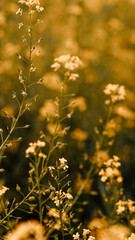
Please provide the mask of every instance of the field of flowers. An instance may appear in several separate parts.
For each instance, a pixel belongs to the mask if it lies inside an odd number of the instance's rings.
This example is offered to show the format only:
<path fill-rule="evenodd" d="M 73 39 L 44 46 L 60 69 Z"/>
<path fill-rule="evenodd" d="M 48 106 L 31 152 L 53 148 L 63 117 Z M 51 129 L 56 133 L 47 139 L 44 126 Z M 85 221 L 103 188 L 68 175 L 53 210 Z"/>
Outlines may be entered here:
<path fill-rule="evenodd" d="M 135 240 L 135 100 L 135 0 L 15 0 L 0 0 L 0 7 L 0 154 L 0 239 L 11 240 L 70 240 Z"/>

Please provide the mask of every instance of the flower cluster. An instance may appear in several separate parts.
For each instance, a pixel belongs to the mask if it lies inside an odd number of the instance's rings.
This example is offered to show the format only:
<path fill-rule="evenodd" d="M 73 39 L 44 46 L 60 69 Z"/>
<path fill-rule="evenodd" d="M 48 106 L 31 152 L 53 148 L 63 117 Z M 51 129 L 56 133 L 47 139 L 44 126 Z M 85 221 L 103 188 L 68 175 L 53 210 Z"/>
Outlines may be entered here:
<path fill-rule="evenodd" d="M 95 240 L 95 237 L 91 236 L 89 236 L 90 232 L 90 230 L 88 229 L 83 229 L 83 233 L 82 234 L 83 240 L 87 240 L 85 239 L 90 240 Z M 76 234 L 73 234 L 73 239 L 75 240 L 79 240 L 80 239 L 80 235 L 78 231 Z"/>
<path fill-rule="evenodd" d="M 30 14 L 32 15 L 35 11 L 36 9 L 36 11 L 41 12 L 45 9 L 44 8 L 40 6 L 40 4 L 39 0 L 19 0 L 18 3 L 27 5 L 28 6 L 30 10 Z M 23 13 L 23 9 L 19 8 L 16 13 L 17 15 L 18 13 L 21 17 Z M 19 27 L 20 29 L 23 25 L 23 23 L 20 23 Z M 35 10 L 34 10 L 31 8 L 35 7 Z"/>
<path fill-rule="evenodd" d="M 39 0 L 19 0 L 19 3 L 27 5 L 29 8 L 35 6 L 38 12 L 39 11 L 40 12 L 44 10 L 44 8 L 42 7 L 40 7 L 40 3 Z"/>
<path fill-rule="evenodd" d="M 31 154 L 36 155 L 36 150 L 37 148 L 41 148 L 45 146 L 45 142 L 43 141 L 38 140 L 38 141 L 33 143 L 29 143 L 29 146 L 26 150 L 26 157 L 29 157 L 30 155 Z M 45 156 L 42 152 L 42 157 L 45 158 L 46 156 L 46 154 Z M 41 157 L 41 151 L 39 154 L 39 157 Z"/>
<path fill-rule="evenodd" d="M 59 191 L 57 191 L 56 190 L 55 195 L 52 199 L 57 207 L 60 207 L 58 206 L 62 204 L 64 200 L 72 200 L 73 198 L 73 196 L 69 193 L 68 192 L 66 193 L 61 190 Z M 69 204 L 68 205 L 69 207 Z"/>
<path fill-rule="evenodd" d="M 112 159 L 110 159 L 105 162 L 104 163 L 104 168 L 102 168 L 99 172 L 100 177 L 101 175 L 101 181 L 104 182 L 109 181 L 111 183 L 120 183 L 124 180 L 123 179 L 121 175 L 121 173 L 118 168 L 122 165 L 121 164 L 119 161 L 119 157 L 115 155 L 114 155 Z"/>
<path fill-rule="evenodd" d="M 110 102 L 115 103 L 118 101 L 124 100 L 125 98 L 126 93 L 125 88 L 122 84 L 121 86 L 118 84 L 110 84 L 110 83 L 105 87 L 104 92 L 106 95 L 110 96 L 110 99 L 105 102 L 106 104 L 110 104 Z"/>
<path fill-rule="evenodd" d="M 68 169 L 68 165 L 66 164 L 67 162 L 68 161 L 64 158 L 59 158 L 59 160 L 60 164 L 59 169 L 64 169 L 64 170 Z"/>
<path fill-rule="evenodd" d="M 135 212 L 135 201 L 133 201 L 130 199 L 126 200 L 128 201 L 119 200 L 116 204 L 116 209 L 117 215 L 119 215 L 121 217 L 127 218 L 129 222 L 132 227 L 135 227 L 135 216 L 134 218 Z"/>
<path fill-rule="evenodd" d="M 128 210 L 130 214 L 135 213 L 135 201 L 133 201 L 129 199 L 126 201 L 119 200 L 116 204 L 117 208 L 117 213 L 118 215 L 122 214 L 126 211 Z"/>
<path fill-rule="evenodd" d="M 72 56 L 72 58 L 69 54 L 67 55 L 63 55 L 58 58 L 55 58 L 54 60 L 54 64 L 51 65 L 51 67 L 55 70 L 53 71 L 57 71 L 62 65 L 67 71 L 72 71 L 76 69 L 82 65 L 82 63 L 80 59 L 76 56 Z M 79 77 L 78 74 L 73 73 L 71 74 L 68 72 L 66 72 L 66 74 L 69 78 L 69 80 L 75 81 L 77 77 L 78 78 Z"/>

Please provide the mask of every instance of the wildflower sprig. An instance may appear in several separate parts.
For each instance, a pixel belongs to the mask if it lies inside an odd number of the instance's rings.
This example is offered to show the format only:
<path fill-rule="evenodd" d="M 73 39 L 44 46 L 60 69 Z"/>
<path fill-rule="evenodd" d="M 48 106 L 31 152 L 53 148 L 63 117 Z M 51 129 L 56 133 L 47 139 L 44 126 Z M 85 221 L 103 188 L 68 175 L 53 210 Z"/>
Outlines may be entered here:
<path fill-rule="evenodd" d="M 73 240 L 95 240 L 95 236 L 94 238 L 91 234 L 90 236 L 90 230 L 88 229 L 83 229 L 82 237 L 79 232 L 77 232 L 74 234 L 73 235 Z"/>
<path fill-rule="evenodd" d="M 133 201 L 130 199 L 126 200 L 119 200 L 116 204 L 116 213 L 120 222 L 124 222 L 126 219 L 126 223 L 133 231 L 135 228 L 135 201 Z"/>
<path fill-rule="evenodd" d="M 1 140 L 0 147 L 0 157 L 3 158 L 3 155 L 6 148 L 12 146 L 12 142 L 10 141 L 10 137 L 15 129 L 24 128 L 28 128 L 29 126 L 28 124 L 22 127 L 17 125 L 20 118 L 26 110 L 30 110 L 33 100 L 36 100 L 36 96 L 30 98 L 30 86 L 33 85 L 32 75 L 37 69 L 32 61 L 34 56 L 33 51 L 35 48 L 33 41 L 33 32 L 35 24 L 33 22 L 33 16 L 34 12 L 42 12 L 44 9 L 40 5 L 40 1 L 25 1 L 21 0 L 17 2 L 23 5 L 23 4 L 27 5 L 28 14 L 29 18 L 28 23 L 25 27 L 27 28 L 27 37 L 23 37 L 23 42 L 27 42 L 27 50 L 28 54 L 26 58 L 23 54 L 18 53 L 16 54 L 19 60 L 21 65 L 18 69 L 18 75 L 19 81 L 21 85 L 21 91 L 19 95 L 14 91 L 12 94 L 12 99 L 16 100 L 18 109 L 16 116 L 10 114 L 6 111 L 4 111 L 4 116 L 10 119 L 11 123 L 10 128 L 8 125 L 8 131 L 7 136 L 3 129 L 0 129 L 0 136 Z M 1 188 L 0 205 L 1 203 L 2 209 L 0 220 L 0 225 L 6 229 L 10 228 L 8 221 L 10 224 L 10 220 L 15 218 L 12 213 L 17 209 L 19 209 L 24 204 L 30 206 L 29 202 L 29 198 L 32 193 L 38 184 L 36 183 L 26 196 L 21 192 L 21 188 L 17 185 L 16 189 L 22 196 L 23 198 L 18 204 L 15 199 L 11 203 L 5 199 L 5 192 L 10 189 L 3 186 Z M 26 7 L 24 11 L 21 7 L 17 10 L 16 14 L 22 16 L 26 9 Z M 24 25 L 21 21 L 18 25 L 20 30 Z M 36 43 L 36 45 L 41 42 L 41 37 Z M 37 79 L 36 84 L 43 82 Z M 39 54 L 39 50 L 35 55 L 38 56 Z M 17 141 L 21 141 L 21 138 L 18 138 Z M 38 20 L 37 23 L 42 22 Z M 23 68 L 24 63 L 25 67 Z"/>
<path fill-rule="evenodd" d="M 32 101 L 36 99 L 36 95 L 30 99 L 28 90 L 31 85 L 31 74 L 37 70 L 37 69 L 32 61 L 33 55 L 32 57 L 32 52 L 35 48 L 33 42 L 33 25 L 32 18 L 33 14 L 35 11 L 40 12 L 44 10 L 40 5 L 40 1 L 26 1 L 20 0 L 19 2 L 20 4 L 24 4 L 28 6 L 29 17 L 29 21 L 27 29 L 28 33 L 28 46 L 27 44 L 28 52 L 28 57 L 26 58 L 17 53 L 17 58 L 18 56 L 19 61 L 23 61 L 26 65 L 27 70 L 22 70 L 22 68 L 18 68 L 18 76 L 22 89 L 20 95 L 21 96 L 17 96 L 17 93 L 14 91 L 12 95 L 12 98 L 16 100 L 18 107 L 18 112 L 15 117 L 11 115 L 7 112 L 5 112 L 4 116 L 11 119 L 11 125 L 8 129 L 8 134 L 4 133 L 3 134 L 3 129 L 1 129 L 0 135 L 1 139 L 0 152 L 1 159 L 3 156 L 4 150 L 8 147 L 12 145 L 11 144 L 9 140 L 11 135 L 16 127 L 17 124 L 19 119 L 24 113 L 26 110 L 30 110 L 31 104 L 32 106 Z M 23 8 L 19 8 L 17 12 L 15 13 L 21 15 L 22 17 L 23 12 Z M 19 30 L 23 25 L 23 23 L 19 23 Z M 36 52 L 35 56 L 39 55 L 39 51 L 38 50 L 38 55 Z M 39 79 L 36 83 L 36 84 L 39 83 Z M 39 39 L 38 42 L 40 42 Z"/>
<path fill-rule="evenodd" d="M 100 130 L 97 128 L 95 128 L 95 131 L 98 139 L 96 143 L 96 150 L 94 156 L 91 160 L 91 165 L 88 172 L 87 173 L 85 180 L 78 191 L 73 201 L 73 204 L 74 206 L 82 193 L 89 179 L 90 178 L 94 178 L 98 173 L 100 169 L 99 168 L 103 165 L 104 161 L 104 160 L 99 158 L 99 156 L 102 150 L 109 152 L 108 151 L 108 150 L 113 143 L 114 139 L 114 135 L 110 137 L 109 134 L 110 130 L 116 131 L 116 124 L 113 118 L 112 119 L 113 108 L 114 104 L 118 103 L 120 101 L 124 100 L 125 98 L 126 93 L 125 88 L 123 85 L 121 86 L 118 84 L 112 84 L 110 83 L 105 87 L 104 92 L 107 96 L 108 98 L 105 102 L 105 103 L 108 107 L 107 114 L 107 116 L 104 124 L 102 119 L 99 120 L 100 124 L 102 124 L 102 130 Z M 121 179 L 122 181 L 122 177 L 120 176 L 119 176 L 119 180 Z M 117 171 L 119 171 L 118 168 Z"/>
<path fill-rule="evenodd" d="M 71 190 L 69 186 L 70 181 L 67 181 L 68 175 L 67 173 L 68 169 L 68 163 L 66 159 L 64 158 L 59 158 L 58 162 L 57 160 L 56 162 L 56 166 L 49 166 L 48 168 L 50 172 L 51 176 L 55 181 L 54 187 L 54 191 L 52 195 L 50 197 L 54 204 L 54 208 L 53 209 L 48 206 L 49 210 L 47 215 L 49 216 L 49 223 L 53 217 L 53 225 L 49 231 L 49 233 L 52 228 L 61 231 L 62 237 L 63 240 L 64 238 L 64 236 L 67 235 L 71 234 L 72 231 L 71 226 L 71 218 L 73 217 L 71 212 L 69 213 L 67 213 L 68 206 L 71 206 L 73 197 L 71 193 Z M 65 193 L 64 189 L 67 189 Z"/>
<path fill-rule="evenodd" d="M 119 162 L 120 158 L 118 156 L 114 155 L 113 158 L 109 159 L 106 161 L 104 163 L 102 167 L 98 173 L 100 177 L 100 181 L 104 183 L 105 183 L 105 192 L 102 188 L 102 196 L 105 202 L 105 208 L 110 217 L 115 218 L 115 205 L 116 203 L 120 198 L 123 193 L 122 185 L 123 181 L 123 178 L 119 169 L 121 165 L 120 160 Z"/>
<path fill-rule="evenodd" d="M 51 118 L 48 113 L 46 114 L 49 124 L 51 124 L 52 128 L 53 129 L 51 134 L 52 134 L 50 142 L 48 139 L 50 139 L 42 132 L 41 137 L 45 138 L 44 146 L 38 143 L 42 141 L 38 141 L 34 143 L 30 143 L 28 148 L 26 151 L 26 157 L 30 157 L 29 158 L 31 162 L 30 165 L 30 172 L 29 170 L 30 176 L 29 181 L 32 185 L 31 184 L 32 188 L 36 183 L 37 185 L 33 193 L 34 195 L 38 200 L 38 203 L 39 209 L 35 211 L 37 211 L 39 215 L 40 221 L 42 224 L 44 217 L 44 206 L 45 202 L 47 202 L 50 197 L 50 193 L 48 191 L 48 196 L 46 190 L 46 185 L 44 182 L 44 178 L 47 173 L 48 169 L 52 174 L 54 167 L 49 166 L 51 167 L 48 168 L 48 165 L 51 160 L 52 153 L 53 153 L 56 148 L 60 149 L 66 144 L 62 141 L 59 141 L 59 139 L 64 137 L 69 129 L 69 127 L 63 127 L 62 125 L 65 119 L 71 118 L 72 112 L 67 112 L 68 107 L 68 103 L 66 103 L 71 95 L 66 93 L 65 92 L 65 86 L 69 80 L 69 76 L 65 75 L 62 83 L 58 83 L 60 84 L 60 95 L 55 98 L 54 102 L 55 108 L 55 112 L 54 119 L 51 119 Z M 61 158 L 59 160 L 59 167 L 58 164 L 56 168 L 59 172 L 62 168 L 64 172 L 68 169 L 68 165 L 66 163 L 67 159 Z M 45 154 L 41 151 L 41 147 L 44 147 L 45 145 L 49 145 L 49 149 L 47 153 Z M 66 196 L 67 198 L 71 195 L 68 193 L 63 195 L 62 194 L 65 203 Z M 58 198 L 59 198 L 60 194 L 60 189 L 55 193 L 57 194 L 56 198 Z M 76 65 L 75 67 L 74 65 L 74 71 L 78 66 L 80 65 Z M 58 202 L 55 198 L 56 204 L 58 204 Z M 51 193 L 52 195 L 52 189 L 50 189 Z M 61 216 L 61 220 L 62 222 L 62 218 Z"/>
<path fill-rule="evenodd" d="M 44 205 L 47 200 L 44 199 L 44 195 L 46 194 L 44 185 L 41 184 L 41 181 L 45 175 L 46 174 L 47 170 L 46 171 L 46 172 L 44 170 L 46 162 L 47 155 L 43 153 L 42 149 L 45 147 L 46 143 L 43 141 L 38 140 L 37 142 L 31 143 L 30 142 L 29 146 L 26 151 L 26 157 L 30 159 L 30 163 L 29 178 L 28 180 L 30 185 L 31 185 L 30 189 L 34 188 L 33 195 L 34 199 L 33 197 L 34 202 L 37 198 L 38 200 L 38 209 L 35 208 L 35 211 L 38 213 L 41 224 L 43 220 L 44 209 Z M 33 209 L 32 205 L 31 204 L 30 208 L 32 212 L 34 208 Z"/>

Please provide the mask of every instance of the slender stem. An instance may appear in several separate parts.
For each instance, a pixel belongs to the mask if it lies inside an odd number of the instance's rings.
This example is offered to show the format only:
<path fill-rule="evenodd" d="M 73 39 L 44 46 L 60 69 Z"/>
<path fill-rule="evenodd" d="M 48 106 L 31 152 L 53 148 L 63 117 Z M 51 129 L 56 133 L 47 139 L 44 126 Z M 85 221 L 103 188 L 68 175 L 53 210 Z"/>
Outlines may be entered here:
<path fill-rule="evenodd" d="M 61 226 L 62 240 L 64 240 L 64 234 L 63 225 L 62 212 L 61 199 L 61 195 L 60 180 L 60 170 L 58 166 L 57 168 L 57 172 L 58 178 L 57 182 L 58 188 L 58 193 L 59 207 L 60 218 Z"/>
<path fill-rule="evenodd" d="M 36 154 L 35 159 L 35 169 L 36 179 L 38 191 L 38 195 L 39 207 L 39 215 L 41 225 L 42 223 L 42 201 L 41 197 L 42 197 L 41 193 L 40 184 L 39 172 L 38 165 L 39 167 L 38 158 Z"/>

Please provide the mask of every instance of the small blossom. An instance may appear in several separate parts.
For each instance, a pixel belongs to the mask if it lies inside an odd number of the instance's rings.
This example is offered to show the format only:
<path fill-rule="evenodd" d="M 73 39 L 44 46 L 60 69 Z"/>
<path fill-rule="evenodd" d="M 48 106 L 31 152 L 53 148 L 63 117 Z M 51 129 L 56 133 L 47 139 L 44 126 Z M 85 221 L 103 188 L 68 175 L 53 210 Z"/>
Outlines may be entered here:
<path fill-rule="evenodd" d="M 52 166 L 50 166 L 48 167 L 49 171 L 55 170 L 56 169 Z"/>
<path fill-rule="evenodd" d="M 12 98 L 16 98 L 16 92 L 13 92 L 12 94 Z"/>
<path fill-rule="evenodd" d="M 68 161 L 64 158 L 59 158 L 59 160 L 61 164 L 64 164 Z"/>
<path fill-rule="evenodd" d="M 30 68 L 30 72 L 34 72 L 37 71 L 37 68 L 32 66 Z"/>
<path fill-rule="evenodd" d="M 60 64 L 56 62 L 55 63 L 51 65 L 51 68 L 55 69 L 53 70 L 56 71 L 60 68 Z"/>
<path fill-rule="evenodd" d="M 95 237 L 91 236 L 89 236 L 88 240 L 95 240 Z"/>
<path fill-rule="evenodd" d="M 73 234 L 73 236 L 74 240 L 79 240 L 80 234 L 78 232 L 75 234 Z"/>
<path fill-rule="evenodd" d="M 38 157 L 39 157 L 44 159 L 48 156 L 44 154 L 45 153 L 40 152 L 38 155 Z"/>
<path fill-rule="evenodd" d="M 131 219 L 133 220 L 130 220 L 130 224 L 135 227 L 135 219 Z"/>
<path fill-rule="evenodd" d="M 44 147 L 45 146 L 45 142 L 43 141 L 38 140 L 37 142 L 37 146 L 40 147 Z"/>
<path fill-rule="evenodd" d="M 125 88 L 122 84 L 121 86 L 118 84 L 110 84 L 110 83 L 105 87 L 104 92 L 106 95 L 110 95 L 111 101 L 114 103 L 121 100 L 124 100 L 125 98 L 126 93 Z M 107 105 L 107 102 L 106 103 Z"/>
<path fill-rule="evenodd" d="M 23 23 L 21 22 L 22 23 L 18 23 L 19 30 L 23 25 Z"/>
<path fill-rule="evenodd" d="M 87 236 L 90 232 L 90 230 L 88 229 L 83 229 L 83 237 L 86 238 L 86 234 Z"/>
<path fill-rule="evenodd" d="M 68 165 L 66 164 L 67 160 L 63 158 L 61 158 L 59 159 L 60 163 L 60 168 L 63 168 L 64 170 L 68 169 Z"/>
<path fill-rule="evenodd" d="M 80 76 L 78 74 L 72 73 L 71 73 L 69 77 L 69 80 L 73 81 L 77 81 L 75 80 Z"/>
<path fill-rule="evenodd" d="M 19 8 L 16 13 L 16 16 L 18 13 L 21 17 L 23 13 L 23 10 L 20 8 Z"/>
<path fill-rule="evenodd" d="M 73 199 L 73 196 L 69 193 L 65 193 L 65 195 L 69 200 Z"/>
<path fill-rule="evenodd" d="M 22 90 L 21 94 L 24 96 L 27 96 L 27 93 L 26 92 Z"/>
<path fill-rule="evenodd" d="M 45 9 L 42 7 L 39 6 L 41 5 L 37 5 L 36 8 L 38 12 L 41 12 Z"/>

